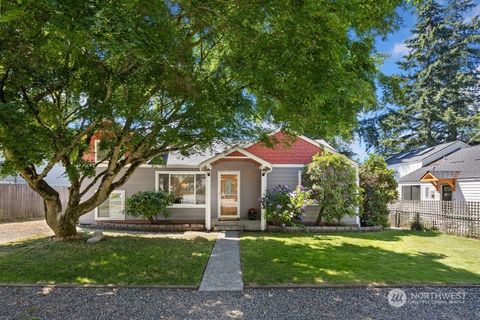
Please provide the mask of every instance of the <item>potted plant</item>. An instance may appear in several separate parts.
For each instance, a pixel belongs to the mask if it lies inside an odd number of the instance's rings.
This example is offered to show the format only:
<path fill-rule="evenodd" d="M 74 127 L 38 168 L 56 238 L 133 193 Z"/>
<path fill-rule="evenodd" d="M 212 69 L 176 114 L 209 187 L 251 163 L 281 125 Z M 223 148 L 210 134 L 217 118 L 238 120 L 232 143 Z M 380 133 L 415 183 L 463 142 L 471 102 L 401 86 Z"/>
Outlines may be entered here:
<path fill-rule="evenodd" d="M 249 220 L 256 220 L 257 218 L 257 210 L 254 208 L 250 208 L 248 211 L 248 216 Z"/>

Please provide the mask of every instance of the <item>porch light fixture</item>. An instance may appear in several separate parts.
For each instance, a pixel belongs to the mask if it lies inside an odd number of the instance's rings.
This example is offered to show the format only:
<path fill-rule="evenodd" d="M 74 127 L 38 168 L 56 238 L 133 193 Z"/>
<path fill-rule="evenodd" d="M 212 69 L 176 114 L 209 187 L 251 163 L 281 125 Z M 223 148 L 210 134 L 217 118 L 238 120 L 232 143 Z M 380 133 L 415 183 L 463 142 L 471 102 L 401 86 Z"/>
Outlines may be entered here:
<path fill-rule="evenodd" d="M 266 172 L 268 171 L 267 168 L 263 168 L 261 172 L 261 175 L 264 176 L 265 176 Z"/>

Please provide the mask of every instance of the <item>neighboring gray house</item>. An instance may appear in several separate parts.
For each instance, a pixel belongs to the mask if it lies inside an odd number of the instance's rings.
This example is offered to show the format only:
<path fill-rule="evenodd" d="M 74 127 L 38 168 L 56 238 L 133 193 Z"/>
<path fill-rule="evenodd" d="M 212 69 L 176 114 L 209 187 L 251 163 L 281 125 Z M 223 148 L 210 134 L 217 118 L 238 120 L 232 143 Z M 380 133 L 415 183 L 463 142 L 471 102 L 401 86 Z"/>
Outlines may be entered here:
<path fill-rule="evenodd" d="M 408 174 L 437 160 L 460 149 L 469 147 L 467 144 L 461 141 L 450 142 L 441 144 L 431 147 L 420 148 L 392 155 L 386 159 L 388 168 L 395 170 L 397 180 Z"/>
<path fill-rule="evenodd" d="M 47 177 L 45 177 L 45 181 L 50 185 L 54 187 L 69 187 L 70 183 L 63 167 L 59 163 L 52 168 Z M 25 184 L 27 183 L 19 174 L 14 176 L 0 177 L 0 183 L 11 184 Z M 36 169 L 39 171 L 43 170 L 44 166 L 40 166 Z"/>
<path fill-rule="evenodd" d="M 168 218 L 160 217 L 158 219 L 167 220 L 173 223 L 202 223 L 208 231 L 220 220 L 247 220 L 248 210 L 254 208 L 259 214 L 255 229 L 265 230 L 266 224 L 259 200 L 267 189 L 280 185 L 287 185 L 294 188 L 301 183 L 301 173 L 305 165 L 310 163 L 313 155 L 326 150 L 336 152 L 331 146 L 320 140 L 313 140 L 300 135 L 292 144 L 286 144 L 287 137 L 281 132 L 276 132 L 273 137 L 280 142 L 270 149 L 260 142 L 241 147 L 236 146 L 217 153 L 213 152 L 185 157 L 174 153 L 168 155 L 165 166 L 153 165 L 144 165 L 137 169 L 131 178 L 120 189 L 113 192 L 108 200 L 93 211 L 81 217 L 79 223 L 94 223 L 99 221 L 122 222 L 135 220 L 133 217 L 125 216 L 123 212 L 126 198 L 139 191 L 156 190 L 171 190 L 177 198 L 170 209 L 171 214 Z M 314 222 L 319 208 L 313 206 L 306 209 L 306 222 Z M 359 217 L 345 217 L 342 221 L 346 224 L 359 224 Z M 358 166 L 353 160 L 351 165 Z"/>
<path fill-rule="evenodd" d="M 417 158 L 416 162 L 425 161 L 423 165 L 418 168 L 403 175 L 398 179 L 399 189 L 399 197 L 403 200 L 432 200 L 455 201 L 480 201 L 480 146 L 471 147 L 459 141 L 449 143 L 440 145 L 433 147 L 430 151 L 424 152 L 428 155 L 426 159 L 417 159 L 420 155 L 418 150 L 413 151 L 414 158 Z M 400 164 L 399 154 L 387 159 L 387 162 L 390 168 L 394 168 Z M 404 171 L 407 166 L 413 166 L 411 162 L 404 162 Z"/>

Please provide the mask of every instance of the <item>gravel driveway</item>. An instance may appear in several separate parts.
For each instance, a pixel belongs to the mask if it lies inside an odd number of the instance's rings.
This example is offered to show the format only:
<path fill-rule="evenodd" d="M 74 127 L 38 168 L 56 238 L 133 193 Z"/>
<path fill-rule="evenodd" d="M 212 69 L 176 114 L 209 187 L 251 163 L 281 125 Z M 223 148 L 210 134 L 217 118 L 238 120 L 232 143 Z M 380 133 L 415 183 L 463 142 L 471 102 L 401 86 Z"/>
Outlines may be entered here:
<path fill-rule="evenodd" d="M 398 308 L 391 307 L 386 299 L 390 288 L 354 288 L 280 289 L 248 289 L 242 292 L 202 292 L 184 289 L 132 288 L 10 287 L 0 287 L 0 319 L 189 319 L 313 319 L 317 318 L 360 319 L 370 318 L 379 319 L 480 319 L 480 288 L 404 288 L 408 299 L 405 305 Z M 465 294 L 465 299 L 454 304 L 438 303 L 439 300 L 427 300 L 422 303 L 414 303 L 410 301 L 410 294 L 422 292 L 429 294 L 436 293 L 446 293 Z"/>
<path fill-rule="evenodd" d="M 38 237 L 47 236 L 53 235 L 53 233 L 44 220 L 38 220 L 36 221 L 19 222 L 7 223 L 0 223 L 0 244 L 8 242 L 22 240 L 22 239 Z"/>

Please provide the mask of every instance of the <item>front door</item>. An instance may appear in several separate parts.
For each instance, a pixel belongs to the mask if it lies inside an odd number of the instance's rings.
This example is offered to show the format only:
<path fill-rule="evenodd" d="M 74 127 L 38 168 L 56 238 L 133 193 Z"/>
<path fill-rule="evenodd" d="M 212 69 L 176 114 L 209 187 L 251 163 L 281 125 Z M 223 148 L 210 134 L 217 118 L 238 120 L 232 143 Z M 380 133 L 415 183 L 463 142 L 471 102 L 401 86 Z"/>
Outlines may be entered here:
<path fill-rule="evenodd" d="M 219 172 L 219 206 L 220 218 L 239 218 L 240 200 L 240 187 L 240 176 L 238 172 Z"/>
<path fill-rule="evenodd" d="M 451 186 L 447 185 L 442 185 L 442 201 L 452 201 L 452 190 Z"/>

